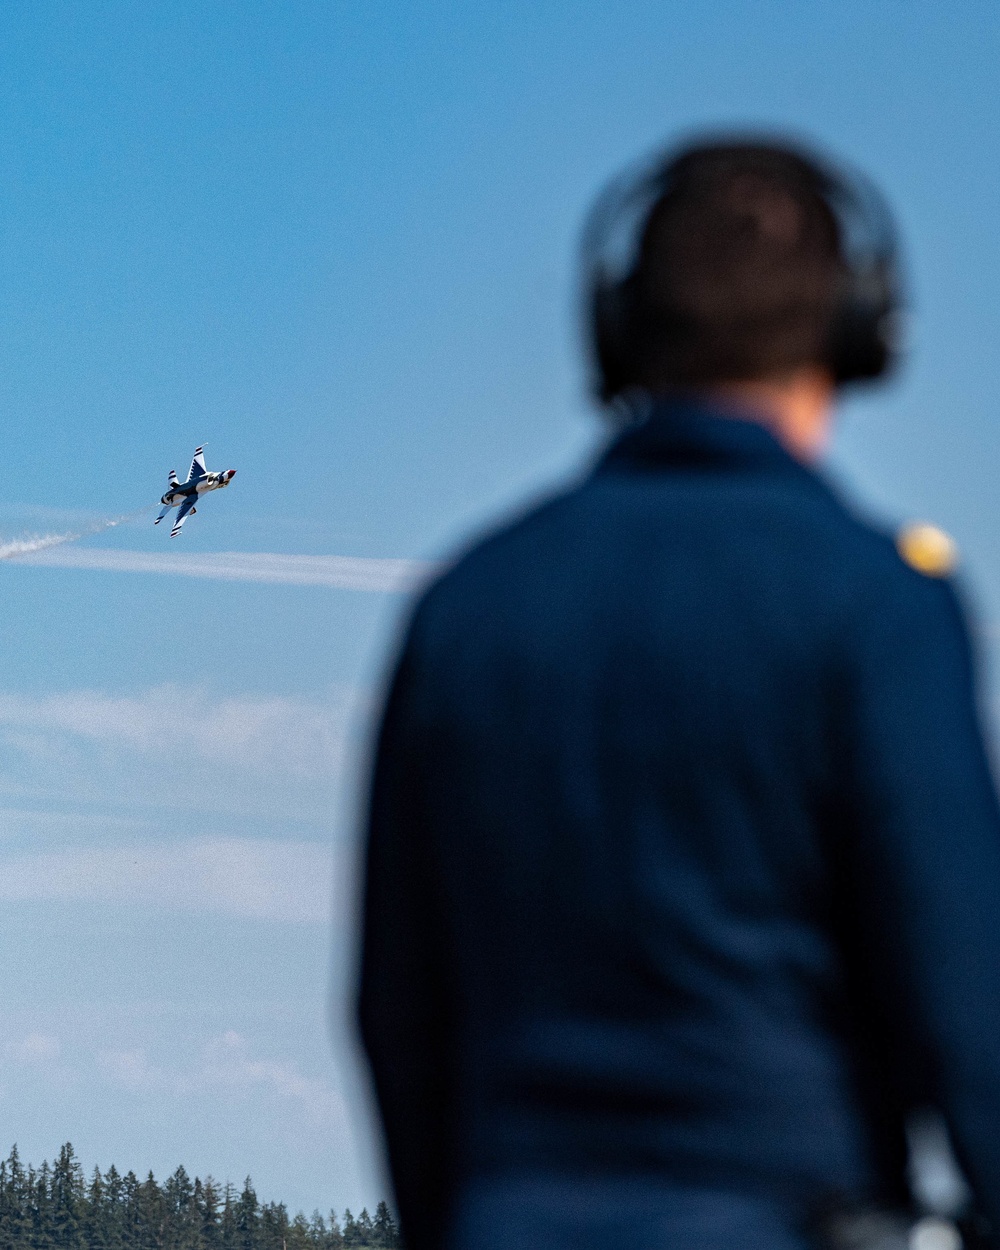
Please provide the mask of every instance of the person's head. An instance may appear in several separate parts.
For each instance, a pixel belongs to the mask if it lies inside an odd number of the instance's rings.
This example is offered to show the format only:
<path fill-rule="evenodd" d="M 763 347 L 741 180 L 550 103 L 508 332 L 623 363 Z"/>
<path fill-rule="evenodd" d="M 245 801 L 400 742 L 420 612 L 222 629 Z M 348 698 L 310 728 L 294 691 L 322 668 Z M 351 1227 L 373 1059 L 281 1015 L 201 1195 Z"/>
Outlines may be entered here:
<path fill-rule="evenodd" d="M 805 368 L 826 372 L 831 384 L 881 375 L 893 353 L 889 337 L 898 297 L 891 224 L 874 191 L 830 172 L 813 158 L 788 145 L 752 140 L 725 140 L 692 146 L 624 188 L 616 187 L 590 223 L 591 307 L 601 395 L 607 401 L 636 389 L 655 395 L 679 388 L 711 389 L 736 383 L 777 381 Z M 616 228 L 638 209 L 638 220 L 631 221 L 633 240 L 624 268 L 615 273 L 601 251 Z"/>

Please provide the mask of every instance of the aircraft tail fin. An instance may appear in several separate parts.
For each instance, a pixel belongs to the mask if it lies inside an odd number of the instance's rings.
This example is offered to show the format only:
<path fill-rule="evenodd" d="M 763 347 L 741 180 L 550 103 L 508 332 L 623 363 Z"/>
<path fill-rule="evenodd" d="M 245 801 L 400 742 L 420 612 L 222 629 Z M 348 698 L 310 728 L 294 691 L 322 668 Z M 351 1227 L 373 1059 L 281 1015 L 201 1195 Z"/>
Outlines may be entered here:
<path fill-rule="evenodd" d="M 199 446 L 195 450 L 187 481 L 189 483 L 197 481 L 206 476 L 207 472 L 204 455 L 204 446 Z"/>
<path fill-rule="evenodd" d="M 171 469 L 168 475 L 168 483 L 171 487 L 179 484 L 179 480 L 175 471 L 176 470 Z"/>

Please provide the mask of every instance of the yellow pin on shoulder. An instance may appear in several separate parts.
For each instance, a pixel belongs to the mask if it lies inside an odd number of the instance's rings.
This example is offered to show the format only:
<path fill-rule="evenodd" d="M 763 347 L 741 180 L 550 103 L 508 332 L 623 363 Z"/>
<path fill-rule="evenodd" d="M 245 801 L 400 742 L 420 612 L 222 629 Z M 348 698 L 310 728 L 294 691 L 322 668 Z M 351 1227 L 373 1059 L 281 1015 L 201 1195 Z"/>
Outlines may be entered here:
<path fill-rule="evenodd" d="M 914 569 L 929 577 L 946 577 L 957 567 L 959 555 L 956 543 L 946 532 L 928 523 L 918 522 L 906 525 L 899 532 L 896 539 L 897 550 L 902 559 Z"/>

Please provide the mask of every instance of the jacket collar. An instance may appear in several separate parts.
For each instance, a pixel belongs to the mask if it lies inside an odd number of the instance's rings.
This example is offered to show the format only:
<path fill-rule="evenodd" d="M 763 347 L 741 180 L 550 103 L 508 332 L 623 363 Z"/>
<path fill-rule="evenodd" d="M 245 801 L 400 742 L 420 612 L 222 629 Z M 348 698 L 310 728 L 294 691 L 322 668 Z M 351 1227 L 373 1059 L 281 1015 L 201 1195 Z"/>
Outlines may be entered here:
<path fill-rule="evenodd" d="M 634 425 L 630 425 L 612 444 L 601 460 L 597 471 L 634 466 L 743 470 L 792 473 L 818 484 L 820 480 L 812 470 L 793 457 L 763 425 L 751 417 L 743 418 L 726 413 L 700 397 L 686 395 L 652 402 Z"/>

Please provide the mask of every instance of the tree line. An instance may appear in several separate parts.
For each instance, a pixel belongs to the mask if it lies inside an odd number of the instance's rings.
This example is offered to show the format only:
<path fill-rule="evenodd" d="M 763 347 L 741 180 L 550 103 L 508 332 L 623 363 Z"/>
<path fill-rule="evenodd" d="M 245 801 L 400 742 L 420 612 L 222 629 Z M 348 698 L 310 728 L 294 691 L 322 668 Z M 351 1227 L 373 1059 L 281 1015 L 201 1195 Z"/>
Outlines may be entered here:
<path fill-rule="evenodd" d="M 398 1229 L 386 1202 L 379 1202 L 373 1217 L 364 1209 L 356 1218 L 348 1208 L 340 1218 L 336 1213 L 290 1216 L 284 1203 L 260 1202 L 248 1177 L 241 1190 L 208 1177 L 191 1179 L 181 1166 L 161 1185 L 151 1173 L 141 1182 L 132 1170 L 122 1176 L 113 1165 L 86 1178 L 69 1142 L 61 1148 L 55 1162 L 37 1167 L 23 1165 L 15 1145 L 7 1159 L 0 1162 L 0 1250 L 325 1250 L 393 1248 L 401 1246 Z"/>

